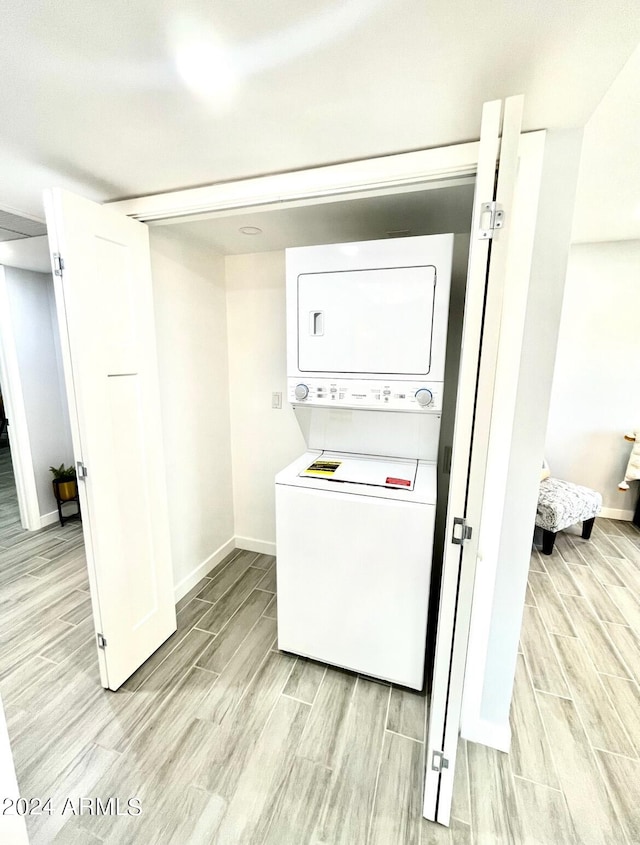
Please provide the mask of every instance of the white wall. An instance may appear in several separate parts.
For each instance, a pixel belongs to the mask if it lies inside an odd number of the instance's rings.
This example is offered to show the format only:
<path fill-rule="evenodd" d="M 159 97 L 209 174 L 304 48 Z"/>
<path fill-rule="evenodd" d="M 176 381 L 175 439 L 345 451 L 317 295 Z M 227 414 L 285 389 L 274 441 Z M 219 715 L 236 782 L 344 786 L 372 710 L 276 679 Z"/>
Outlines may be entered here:
<path fill-rule="evenodd" d="M 553 475 L 597 490 L 603 494 L 603 505 L 609 517 L 631 519 L 637 498 L 637 484 L 626 494 L 616 489 L 623 476 L 631 447 L 622 439 L 625 432 L 640 426 L 640 240 L 573 245 L 570 253 L 546 441 L 546 453 Z"/>
<path fill-rule="evenodd" d="M 226 261 L 227 305 L 229 340 L 229 365 L 235 530 L 238 546 L 273 552 L 275 540 L 275 508 L 274 475 L 305 451 L 305 444 L 292 409 L 286 398 L 285 262 L 282 250 L 248 255 L 228 256 Z M 282 409 L 276 410 L 271 408 L 271 395 L 273 391 L 282 392 Z"/>
<path fill-rule="evenodd" d="M 46 524 L 57 519 L 57 508 L 52 489 L 49 467 L 60 463 L 73 464 L 73 453 L 69 420 L 61 368 L 60 349 L 55 309 L 52 276 L 7 266 L 5 275 L 11 322 L 26 417 L 40 514 Z"/>
<path fill-rule="evenodd" d="M 188 242 L 164 228 L 151 228 L 150 237 L 164 444 L 170 517 L 170 527 L 176 596 L 180 597 L 233 547 L 233 500 L 231 470 L 226 307 L 225 302 L 224 260 L 217 254 Z"/>

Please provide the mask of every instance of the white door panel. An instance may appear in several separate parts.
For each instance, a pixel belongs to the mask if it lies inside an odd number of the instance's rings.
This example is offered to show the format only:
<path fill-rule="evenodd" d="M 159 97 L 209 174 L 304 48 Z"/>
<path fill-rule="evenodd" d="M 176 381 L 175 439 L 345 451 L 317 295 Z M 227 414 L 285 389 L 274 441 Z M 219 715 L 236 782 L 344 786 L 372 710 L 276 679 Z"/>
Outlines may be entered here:
<path fill-rule="evenodd" d="M 522 106 L 522 97 L 506 100 L 504 119 L 500 100 L 484 104 L 473 217 L 454 436 L 435 658 L 427 735 L 424 817 L 445 824 L 449 823 L 455 771 L 474 584 L 493 403 L 496 351 L 501 330 L 502 304 L 506 273 L 506 258 L 509 240 L 511 200 L 516 180 Z M 500 150 L 497 200 L 506 208 L 506 226 L 494 234 L 493 241 L 478 238 L 483 203 L 494 199 L 496 188 L 496 163 Z M 454 520 L 464 516 L 472 527 L 471 536 L 462 546 L 454 542 Z M 440 772 L 437 762 L 442 757 L 448 761 Z"/>
<path fill-rule="evenodd" d="M 106 640 L 106 648 L 99 650 L 102 683 L 116 690 L 176 628 L 162 440 L 147 226 L 61 190 L 44 193 L 51 250 L 63 256 L 63 274 L 54 277 L 76 461 L 82 461 L 88 469 L 87 479 L 79 483 L 87 557 L 96 629 Z"/>

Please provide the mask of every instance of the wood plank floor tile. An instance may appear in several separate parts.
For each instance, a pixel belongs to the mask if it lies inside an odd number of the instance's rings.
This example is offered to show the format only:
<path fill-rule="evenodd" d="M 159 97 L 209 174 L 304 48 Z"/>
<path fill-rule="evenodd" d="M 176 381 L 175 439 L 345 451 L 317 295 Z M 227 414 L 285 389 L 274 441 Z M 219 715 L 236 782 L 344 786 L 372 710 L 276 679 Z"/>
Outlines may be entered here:
<path fill-rule="evenodd" d="M 31 845 L 46 845 L 54 841 L 60 830 L 64 827 L 68 817 L 60 812 L 68 797 L 76 802 L 78 797 L 95 797 L 94 789 L 99 781 L 120 756 L 115 752 L 104 749 L 92 743 L 88 743 L 61 773 L 54 784 L 53 792 L 46 796 L 51 798 L 52 807 L 58 810 L 51 815 L 32 816 L 28 821 L 29 836 Z"/>
<path fill-rule="evenodd" d="M 536 605 L 535 599 L 531 590 L 530 584 L 531 583 L 527 582 L 525 596 L 525 604 L 529 606 L 535 607 Z"/>
<path fill-rule="evenodd" d="M 294 754 L 310 710 L 310 706 L 290 698 L 280 697 L 271 713 L 264 729 L 245 764 L 216 835 L 216 839 L 243 845 L 258 842 L 263 842 L 269 828 L 275 799 L 284 786 L 294 758 Z"/>
<path fill-rule="evenodd" d="M 599 621 L 591 607 L 585 598 L 563 596 L 562 599 L 570 614 L 580 639 L 599 672 L 617 675 L 621 677 L 630 677 L 629 672 L 620 658 L 608 633 L 608 625 Z"/>
<path fill-rule="evenodd" d="M 321 812 L 325 794 L 328 790 L 331 774 L 331 770 L 317 764 L 305 758 L 295 757 L 286 781 L 279 789 L 273 800 L 270 823 L 262 845 L 301 845 L 313 842 L 314 831 Z"/>
<path fill-rule="evenodd" d="M 201 737 L 207 730 L 216 732 L 207 734 L 216 738 L 207 745 L 206 754 L 196 753 L 196 765 L 193 764 L 193 756 L 186 746 L 182 757 L 192 773 L 192 782 L 228 799 L 232 797 L 247 760 L 266 724 L 280 696 L 295 661 L 291 656 L 270 651 L 234 711 L 230 712 L 224 722 L 219 726 L 206 722 L 202 726 L 195 726 Z"/>
<path fill-rule="evenodd" d="M 548 574 L 557 592 L 572 595 L 582 595 L 581 591 L 578 585 L 572 576 L 570 567 L 564 560 L 550 556 L 546 566 Z M 582 570 L 586 567 L 580 567 Z"/>
<path fill-rule="evenodd" d="M 608 693 L 609 697 L 623 724 L 635 749 L 635 756 L 640 757 L 640 689 L 636 682 L 610 675 L 600 674 L 600 679 Z"/>
<path fill-rule="evenodd" d="M 264 660 L 276 636 L 276 621 L 262 617 L 251 630 L 221 674 L 215 686 L 211 688 L 211 693 L 203 703 L 197 717 L 216 723 L 222 722 L 229 713 L 233 711 L 245 692 L 248 685 Z"/>
<path fill-rule="evenodd" d="M 597 755 L 602 771 L 619 818 L 627 834 L 629 843 L 640 843 L 640 760 L 633 760 L 598 751 Z"/>
<path fill-rule="evenodd" d="M 452 829 L 440 824 L 424 819 L 421 819 L 420 834 L 421 836 L 420 841 L 421 845 L 450 845 L 454 842 Z M 463 839 L 461 845 L 468 845 Z M 460 845 L 456 841 L 455 845 Z"/>
<path fill-rule="evenodd" d="M 228 563 L 225 567 L 220 570 L 214 570 L 210 581 L 197 596 L 198 598 L 215 603 L 230 589 L 249 567 L 251 563 L 256 557 L 256 553 L 242 551 Z"/>
<path fill-rule="evenodd" d="M 638 578 L 640 574 L 637 567 L 640 567 L 640 549 L 637 544 L 624 535 L 613 537 L 609 537 L 612 543 L 619 553 L 618 556 L 635 565 Z"/>
<path fill-rule="evenodd" d="M 467 742 L 473 832 L 478 842 L 514 843 L 523 842 L 521 823 L 516 804 L 515 789 L 508 755 L 477 743 Z"/>
<path fill-rule="evenodd" d="M 81 599 L 76 606 L 59 618 L 64 621 L 74 625 L 77 625 L 92 616 L 92 609 L 91 598 L 85 593 L 81 593 Z"/>
<path fill-rule="evenodd" d="M 49 642 L 46 648 L 41 652 L 41 656 L 56 663 L 64 661 L 85 643 L 95 637 L 95 630 L 93 616 L 85 619 L 77 625 L 69 627 L 69 630 L 62 632 L 55 638 L 50 638 Z"/>
<path fill-rule="evenodd" d="M 601 584 L 605 585 L 624 586 L 624 582 L 617 569 L 618 561 L 614 558 L 609 558 L 599 553 L 593 555 L 589 561 L 589 565 Z"/>
<path fill-rule="evenodd" d="M 517 808 L 522 822 L 523 834 L 522 843 L 534 843 L 542 845 L 581 845 L 576 832 L 562 792 L 515 776 L 515 791 Z"/>
<path fill-rule="evenodd" d="M 260 554 L 252 561 L 251 565 L 264 570 L 268 570 L 275 566 L 275 556 L 267 554 Z"/>
<path fill-rule="evenodd" d="M 451 810 L 451 816 L 469 825 L 471 821 L 470 791 L 469 776 L 467 753 L 467 741 L 459 737 L 458 741 L 456 757 L 456 765 Z"/>
<path fill-rule="evenodd" d="M 636 596 L 640 597 L 640 565 L 632 562 L 626 559 L 618 559 L 612 558 L 608 559 L 627 588 L 633 591 Z"/>
<path fill-rule="evenodd" d="M 216 674 L 191 666 L 180 679 L 180 683 L 169 687 L 163 696 L 156 699 L 156 706 L 150 709 L 142 722 L 142 726 L 129 744 L 123 743 L 125 755 L 138 771 L 153 779 L 157 788 L 162 791 L 162 781 L 169 788 L 173 771 L 181 771 L 183 767 L 174 765 L 174 760 L 179 759 L 188 767 L 189 763 L 184 756 L 184 737 L 189 734 L 203 700 L 219 678 Z M 206 753 L 206 746 L 197 750 L 201 755 Z M 142 691 L 132 694 L 133 699 L 141 696 Z M 191 772 L 190 768 L 183 770 Z"/>
<path fill-rule="evenodd" d="M 557 549 L 562 559 L 567 563 L 572 563 L 578 565 L 585 565 L 586 561 L 581 554 L 582 546 L 578 544 L 577 538 L 573 537 L 567 531 L 562 531 L 557 534 L 554 551 Z"/>
<path fill-rule="evenodd" d="M 420 845 L 420 821 L 422 797 L 421 793 L 423 754 L 423 746 L 417 742 L 394 733 L 385 732 L 381 761 L 369 836 L 366 840 L 370 845 L 388 845 L 395 842 L 407 845 Z"/>
<path fill-rule="evenodd" d="M 630 671 L 611 671 L 598 667 L 600 671 L 606 674 L 613 674 L 622 677 L 627 677 L 632 676 L 636 683 L 640 684 L 640 636 L 627 626 L 605 623 L 606 630 L 610 638 L 620 654 L 624 656 L 624 662 Z"/>
<path fill-rule="evenodd" d="M 542 617 L 547 631 L 551 633 L 557 633 L 567 636 L 575 636 L 576 632 L 549 575 L 530 571 L 529 576 L 531 587 L 535 597 L 537 606 Z"/>
<path fill-rule="evenodd" d="M 514 774 L 547 786 L 558 788 L 558 781 L 553 764 L 552 756 L 538 709 L 537 703 L 525 661 L 524 656 L 518 656 L 515 682 L 510 717 L 512 736 L 510 756 L 511 766 Z"/>
<path fill-rule="evenodd" d="M 258 582 L 257 587 L 262 590 L 275 594 L 276 592 L 276 568 L 273 564 L 266 572 L 263 578 Z"/>
<path fill-rule="evenodd" d="M 220 632 L 240 607 L 245 600 L 254 590 L 264 575 L 263 571 L 249 566 L 229 590 L 207 611 L 198 622 L 198 626 L 202 629 L 216 634 Z"/>
<path fill-rule="evenodd" d="M 387 724 L 387 730 L 395 732 L 416 740 L 423 742 L 425 734 L 426 698 L 424 694 L 410 691 L 396 686 L 392 687 Z"/>
<path fill-rule="evenodd" d="M 450 833 L 452 845 L 472 845 L 473 840 L 472 829 L 471 825 L 464 822 L 456 818 L 451 818 L 450 823 Z"/>
<path fill-rule="evenodd" d="M 45 627 L 40 629 L 34 628 L 31 639 L 26 639 L 22 636 L 2 638 L 0 645 L 0 680 L 4 679 L 25 661 L 41 650 L 46 650 L 55 641 L 59 641 L 64 634 L 74 629 L 73 626 L 59 620 L 53 620 Z"/>
<path fill-rule="evenodd" d="M 530 571 L 546 572 L 546 569 L 542 561 L 542 557 L 538 550 L 533 549 L 531 554 L 530 561 Z"/>
<path fill-rule="evenodd" d="M 319 689 L 298 753 L 302 756 L 328 768 L 335 768 L 343 742 L 348 714 L 356 682 L 356 675 L 328 667 Z"/>
<path fill-rule="evenodd" d="M 265 610 L 263 615 L 268 618 L 277 619 L 277 596 L 273 596 L 269 604 Z"/>
<path fill-rule="evenodd" d="M 185 594 L 176 604 L 176 614 L 180 613 L 183 608 L 188 604 L 210 583 L 211 579 L 206 576 L 198 581 L 194 587 Z"/>
<path fill-rule="evenodd" d="M 598 618 L 602 621 L 625 624 L 626 620 L 594 573 L 590 568 L 574 566 L 570 567 L 572 576 L 580 587 L 583 596 L 587 598 L 594 610 Z"/>
<path fill-rule="evenodd" d="M 578 640 L 556 636 L 553 640 L 572 693 L 572 697 L 590 743 L 595 747 L 622 754 L 633 755 L 634 749 L 615 709 L 610 701 L 595 669 L 583 646 Z"/>
<path fill-rule="evenodd" d="M 174 692 L 211 640 L 213 635 L 192 628 L 151 675 L 146 678 L 115 711 L 112 718 L 95 736 L 95 741 L 107 748 L 123 751 L 130 745 L 137 735 L 152 717 Z"/>
<path fill-rule="evenodd" d="M 203 668 L 217 673 L 221 673 L 265 610 L 270 601 L 270 595 L 260 590 L 253 590 L 236 612 L 199 657 L 197 665 Z"/>
<path fill-rule="evenodd" d="M 521 641 L 534 688 L 542 690 L 557 695 L 568 697 L 570 693 L 563 676 L 557 657 L 554 652 L 546 630 L 540 617 L 538 609 L 525 606 L 521 636 Z"/>
<path fill-rule="evenodd" d="M 616 557 L 620 554 L 618 550 L 613 544 L 607 535 L 603 534 L 604 533 L 594 531 L 591 540 L 593 546 L 600 552 L 601 556 Z M 589 561 L 589 562 L 591 566 L 591 561 Z"/>
<path fill-rule="evenodd" d="M 358 678 L 347 720 L 341 754 L 333 775 L 328 798 L 320 828 L 321 840 L 340 845 L 351 845 L 355 842 L 365 842 L 373 808 L 378 768 L 376 764 L 380 758 L 382 737 L 387 714 L 391 687 Z"/>
<path fill-rule="evenodd" d="M 294 666 L 284 689 L 283 694 L 297 699 L 309 704 L 313 704 L 320 686 L 325 674 L 326 666 L 322 663 L 299 657 Z"/>
<path fill-rule="evenodd" d="M 537 697 L 551 746 L 560 781 L 580 845 L 620 845 L 624 840 L 624 834 L 602 779 L 582 726 L 574 702 L 540 693 Z"/>
<path fill-rule="evenodd" d="M 626 587 L 620 586 L 607 586 L 605 589 L 614 603 L 620 611 L 621 615 L 621 623 L 626 624 L 635 630 L 637 633 L 640 632 L 640 601 L 633 592 Z"/>

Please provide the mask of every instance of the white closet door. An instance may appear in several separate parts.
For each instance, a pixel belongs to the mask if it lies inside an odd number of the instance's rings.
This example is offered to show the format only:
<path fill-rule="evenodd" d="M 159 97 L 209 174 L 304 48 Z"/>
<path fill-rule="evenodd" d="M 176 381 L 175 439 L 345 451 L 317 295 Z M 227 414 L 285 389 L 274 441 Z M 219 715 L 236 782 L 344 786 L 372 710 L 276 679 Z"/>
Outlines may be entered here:
<path fill-rule="evenodd" d="M 78 481 L 102 684 L 115 691 L 162 643 L 176 628 L 165 475 L 162 443 L 148 235 L 147 226 L 62 190 L 45 191 L 48 230 L 54 268 L 56 299 L 71 420 L 75 458 L 87 467 L 86 479 Z M 62 272 L 54 254 L 62 256 Z"/>
<path fill-rule="evenodd" d="M 502 120 L 502 101 L 486 103 L 483 110 L 468 273 L 446 532 L 433 679 L 427 730 L 426 768 L 423 815 L 427 818 L 448 825 L 452 799 L 474 581 L 478 549 L 479 524 L 487 463 L 497 348 L 500 329 L 510 227 L 509 213 L 516 181 L 523 98 L 514 96 L 506 101 Z M 489 220 L 484 204 L 495 199 L 505 212 L 505 225 L 494 231 L 492 239 L 483 239 L 479 233 Z M 460 544 L 463 528 L 453 521 L 463 517 L 470 529 L 470 537 Z M 498 160 L 498 176 L 496 188 L 496 164 Z"/>

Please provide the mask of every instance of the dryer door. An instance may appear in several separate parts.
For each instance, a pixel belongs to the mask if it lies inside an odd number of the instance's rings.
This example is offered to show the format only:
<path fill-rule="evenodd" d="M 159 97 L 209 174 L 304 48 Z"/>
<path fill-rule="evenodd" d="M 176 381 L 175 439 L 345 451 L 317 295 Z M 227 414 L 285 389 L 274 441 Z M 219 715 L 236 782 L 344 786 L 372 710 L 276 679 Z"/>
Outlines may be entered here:
<path fill-rule="evenodd" d="M 436 271 L 435 266 L 419 266 L 301 274 L 298 278 L 298 305 L 299 369 L 303 372 L 374 374 L 429 375 L 431 367 L 432 333 Z"/>

